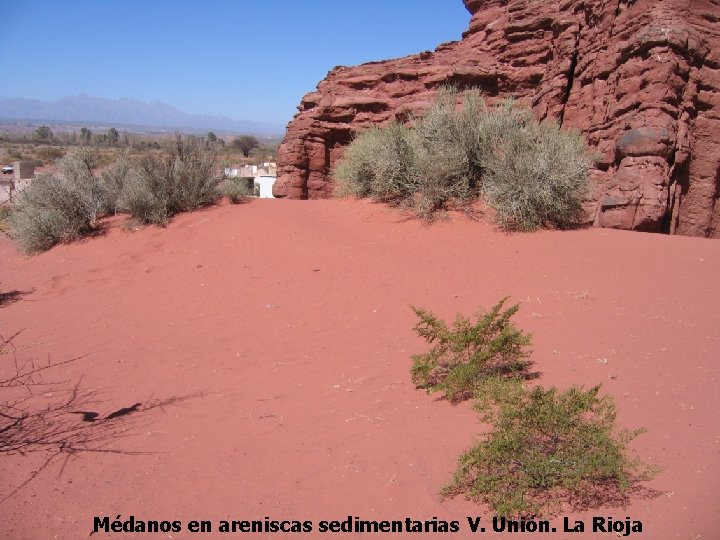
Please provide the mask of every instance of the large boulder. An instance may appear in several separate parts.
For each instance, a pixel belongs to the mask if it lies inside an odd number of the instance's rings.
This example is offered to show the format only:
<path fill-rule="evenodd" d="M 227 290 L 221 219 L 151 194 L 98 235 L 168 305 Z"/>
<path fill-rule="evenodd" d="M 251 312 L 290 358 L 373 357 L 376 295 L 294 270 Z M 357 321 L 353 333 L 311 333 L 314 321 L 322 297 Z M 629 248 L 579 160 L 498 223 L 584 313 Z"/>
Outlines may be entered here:
<path fill-rule="evenodd" d="M 588 222 L 600 226 L 720 238 L 720 60 L 720 0 L 621 0 L 611 3 L 598 0 L 567 0 L 556 4 L 532 0 L 464 0 L 473 18 L 461 41 L 442 44 L 434 51 L 382 62 L 333 69 L 314 91 L 304 96 L 280 146 L 276 197 L 321 198 L 332 195 L 332 169 L 358 129 L 405 118 L 426 108 L 441 85 L 452 84 L 462 88 L 479 87 L 490 102 L 510 95 L 532 108 L 539 119 L 554 119 L 565 127 L 579 129 L 599 157 L 592 175 L 593 196 L 586 206 Z"/>

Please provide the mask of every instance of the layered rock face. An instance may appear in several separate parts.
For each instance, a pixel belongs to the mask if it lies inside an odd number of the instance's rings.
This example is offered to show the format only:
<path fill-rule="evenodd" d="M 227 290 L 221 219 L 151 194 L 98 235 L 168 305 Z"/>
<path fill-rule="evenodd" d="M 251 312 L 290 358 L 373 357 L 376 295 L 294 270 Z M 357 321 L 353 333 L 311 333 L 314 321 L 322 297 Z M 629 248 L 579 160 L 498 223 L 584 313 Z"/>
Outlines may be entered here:
<path fill-rule="evenodd" d="M 568 0 L 554 4 L 536 0 L 463 0 L 473 18 L 461 41 L 442 44 L 433 52 L 353 67 L 335 67 L 314 91 L 304 96 L 278 153 L 279 173 L 274 195 L 295 198 L 321 198 L 330 196 L 333 188 L 331 172 L 356 130 L 372 125 L 402 119 L 429 106 L 438 87 L 449 84 L 462 88 L 480 87 L 489 102 L 509 95 L 533 109 L 539 119 L 555 119 L 567 128 L 579 129 L 600 157 L 592 174 L 593 194 L 587 205 L 588 220 L 597 226 L 720 238 L 720 7 L 720 0 Z"/>

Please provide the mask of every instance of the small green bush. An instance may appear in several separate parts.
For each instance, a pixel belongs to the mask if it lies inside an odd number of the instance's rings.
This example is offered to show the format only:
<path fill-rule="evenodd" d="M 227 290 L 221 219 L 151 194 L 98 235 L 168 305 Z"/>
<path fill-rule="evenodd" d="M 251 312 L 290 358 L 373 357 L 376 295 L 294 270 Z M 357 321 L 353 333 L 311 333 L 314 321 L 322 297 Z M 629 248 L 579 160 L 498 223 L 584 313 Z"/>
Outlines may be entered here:
<path fill-rule="evenodd" d="M 439 92 L 436 101 L 422 116 L 411 117 L 408 126 L 393 122 L 383 127 L 372 127 L 358 133 L 334 171 L 338 196 L 372 197 L 412 209 L 419 216 L 430 220 L 438 211 L 452 204 L 467 204 L 483 196 L 495 210 L 498 223 L 505 229 L 531 230 L 543 226 L 569 227 L 578 221 L 582 213 L 582 202 L 588 191 L 588 173 L 594 159 L 587 154 L 583 140 L 578 134 L 562 131 L 554 123 L 537 123 L 530 112 L 507 100 L 497 105 L 487 107 L 477 91 L 468 91 L 462 97 L 462 105 L 458 107 L 459 96 L 456 89 L 446 88 Z"/>
<path fill-rule="evenodd" d="M 170 217 L 178 213 L 193 210 L 214 203 L 220 195 L 219 186 L 224 177 L 217 173 L 216 154 L 212 149 L 205 148 L 196 138 L 183 138 L 179 135 L 170 153 L 164 156 L 146 156 L 127 180 L 127 185 L 119 204 L 134 217 L 142 222 L 165 225 Z"/>
<path fill-rule="evenodd" d="M 506 299 L 502 299 L 487 313 L 479 312 L 475 322 L 459 314 L 451 327 L 432 313 L 421 308 L 411 307 L 420 320 L 414 328 L 418 335 L 433 345 L 429 352 L 412 356 L 413 364 L 411 369 L 412 379 L 417 386 L 432 391 L 443 391 L 450 401 L 456 402 L 473 396 L 478 386 L 487 378 L 498 375 L 509 376 L 528 376 L 527 368 L 531 365 L 527 359 L 531 352 L 526 348 L 531 344 L 531 335 L 518 330 L 510 320 L 519 308 L 519 304 L 503 310 Z"/>
<path fill-rule="evenodd" d="M 616 430 L 616 413 L 614 401 L 610 396 L 598 396 L 599 385 L 588 390 L 574 387 L 562 392 L 554 388 L 525 390 L 519 381 L 490 379 L 479 389 L 481 398 L 476 407 L 494 427 L 481 441 L 460 456 L 454 479 L 440 492 L 445 497 L 465 494 L 468 499 L 488 504 L 499 516 L 518 516 L 558 512 L 563 501 L 579 508 L 597 506 L 610 500 L 615 500 L 637 481 L 648 480 L 660 469 L 644 465 L 640 460 L 627 458 L 627 444 L 645 430 Z"/>
<path fill-rule="evenodd" d="M 221 194 L 229 199 L 232 204 L 239 204 L 242 200 L 251 195 L 251 191 L 248 186 L 246 179 L 240 178 L 227 178 L 220 186 L 220 190 Z"/>
<path fill-rule="evenodd" d="M 99 210 L 102 206 L 98 182 L 93 173 L 95 163 L 93 154 L 83 149 L 68 154 L 57 162 L 57 170 L 49 174 L 38 175 L 17 197 L 9 219 L 12 234 L 18 242 L 22 251 L 28 254 L 46 250 L 58 243 L 74 240 L 93 231 Z"/>

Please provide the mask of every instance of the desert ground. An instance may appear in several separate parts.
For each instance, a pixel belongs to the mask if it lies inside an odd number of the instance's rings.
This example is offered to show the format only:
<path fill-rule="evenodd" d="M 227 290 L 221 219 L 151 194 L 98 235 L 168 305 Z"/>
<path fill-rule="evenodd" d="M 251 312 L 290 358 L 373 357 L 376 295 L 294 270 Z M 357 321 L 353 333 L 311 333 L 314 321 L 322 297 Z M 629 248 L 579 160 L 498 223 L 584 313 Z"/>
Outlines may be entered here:
<path fill-rule="evenodd" d="M 590 523 L 593 515 L 642 521 L 644 532 L 631 535 L 649 540 L 712 540 L 720 538 L 720 310 L 720 243 L 714 240 L 599 229 L 508 234 L 458 213 L 430 226 L 370 201 L 257 200 L 238 206 L 226 204 L 176 217 L 167 228 L 128 228 L 120 217 L 108 220 L 105 234 L 30 257 L 21 256 L 9 239 L 0 238 L 0 285 L 6 299 L 0 306 L 0 335 L 13 338 L 17 358 L 56 363 L 75 360 L 42 373 L 45 380 L 61 382 L 37 398 L 51 401 L 75 384 L 91 395 L 84 409 L 101 417 L 130 408 L 83 451 L 62 454 L 42 468 L 48 454 L 4 455 L 0 461 L 0 537 L 4 539 L 299 537 L 310 538 L 443 538 L 445 534 L 294 534 L 92 533 L 94 517 L 151 520 L 276 520 L 415 519 L 459 520 L 461 528 L 452 538 L 606 538 L 615 533 L 561 533 L 562 515 Z M 562 513 L 555 534 L 471 534 L 465 516 L 492 516 L 489 509 L 459 498 L 442 501 L 437 492 L 450 477 L 458 456 L 484 429 L 468 402 L 456 406 L 414 388 L 409 376 L 410 356 L 427 348 L 412 330 L 416 320 L 409 304 L 429 309 L 446 318 L 491 306 L 504 296 L 522 304 L 515 323 L 534 334 L 533 357 L 543 386 L 601 385 L 617 401 L 620 426 L 648 428 L 630 447 L 643 460 L 665 468 L 646 487 L 657 492 L 653 498 L 635 497 L 628 506 Z M 82 414 L 67 410 L 67 421 L 83 426 Z M 11 356 L 3 357 L 2 375 L 12 373 Z"/>

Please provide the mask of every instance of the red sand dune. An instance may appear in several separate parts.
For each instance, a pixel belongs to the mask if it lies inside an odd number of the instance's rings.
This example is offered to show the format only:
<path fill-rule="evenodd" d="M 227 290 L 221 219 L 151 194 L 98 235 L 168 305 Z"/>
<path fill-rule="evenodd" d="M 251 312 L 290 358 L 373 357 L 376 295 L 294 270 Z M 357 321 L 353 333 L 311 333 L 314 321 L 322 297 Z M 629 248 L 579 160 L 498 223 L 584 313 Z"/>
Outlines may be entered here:
<path fill-rule="evenodd" d="M 456 407 L 414 388 L 409 377 L 410 355 L 425 348 L 412 329 L 415 322 L 409 303 L 428 308 L 445 317 L 490 306 L 506 294 L 522 304 L 516 324 L 534 334 L 534 356 L 543 385 L 601 384 L 617 400 L 621 425 L 648 428 L 631 446 L 641 458 L 666 467 L 648 486 L 662 492 L 657 498 L 568 516 L 589 520 L 594 515 L 641 520 L 645 529 L 636 538 L 704 540 L 720 539 L 720 399 L 718 391 L 720 348 L 720 242 L 599 229 L 507 235 L 459 215 L 429 227 L 369 201 L 257 201 L 241 206 L 225 205 L 177 217 L 167 229 L 149 227 L 132 232 L 113 221 L 106 236 L 57 247 L 33 258 L 20 257 L 8 239 L 0 240 L 0 280 L 3 291 L 30 291 L 19 300 L 0 307 L 0 333 L 6 337 L 22 329 L 14 345 L 33 347 L 19 354 L 57 361 L 83 357 L 59 369 L 59 376 L 96 392 L 95 410 L 102 415 L 140 402 L 203 393 L 175 405 L 136 412 L 120 425 L 128 430 L 108 448 L 144 454 L 83 453 L 65 463 L 55 463 L 0 505 L 0 537 L 8 539 L 87 538 L 95 516 L 164 520 L 281 519 L 314 520 L 432 518 L 461 521 L 461 531 L 450 538 L 508 538 L 496 532 L 471 535 L 464 516 L 492 516 L 489 510 L 458 498 L 442 502 L 436 493 L 453 471 L 456 458 L 482 428 L 468 403 Z M 24 481 L 41 462 L 39 455 L 1 459 L 3 497 Z M 441 534 L 257 534 L 270 538 L 443 538 Z M 100 534 L 92 538 L 215 538 L 253 536 L 236 534 Z M 520 538 L 605 538 L 615 534 L 558 534 L 511 535 Z"/>

